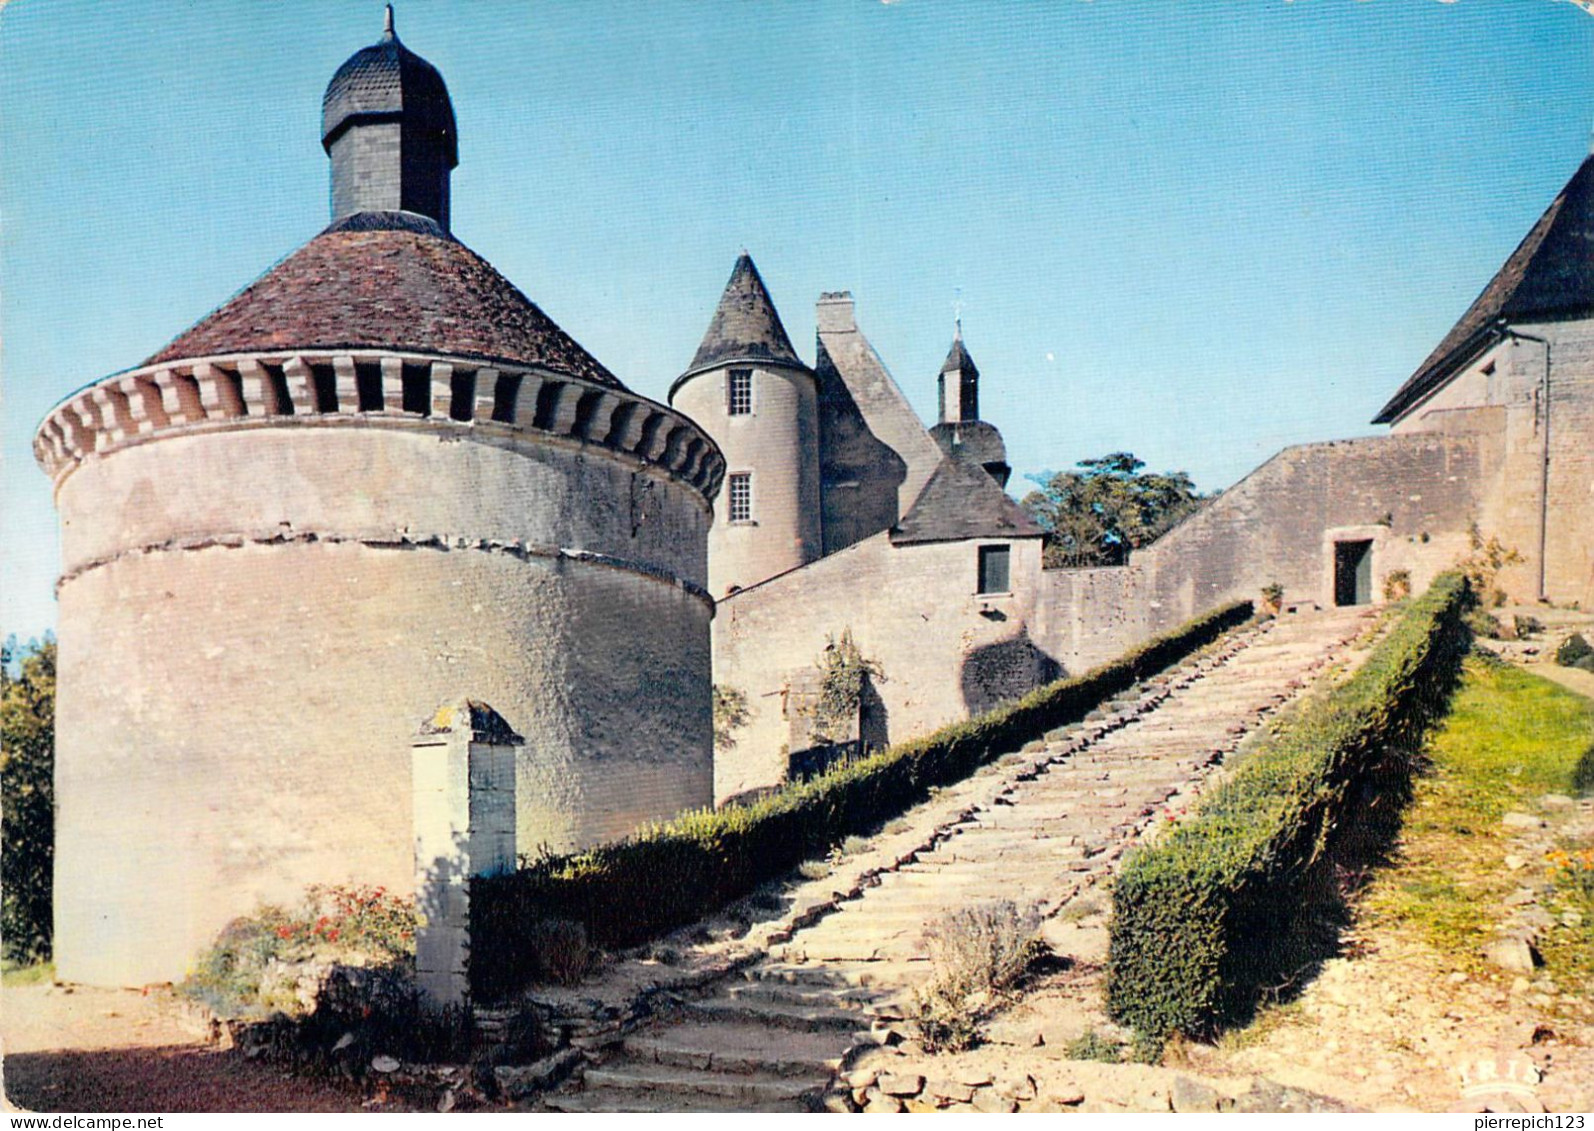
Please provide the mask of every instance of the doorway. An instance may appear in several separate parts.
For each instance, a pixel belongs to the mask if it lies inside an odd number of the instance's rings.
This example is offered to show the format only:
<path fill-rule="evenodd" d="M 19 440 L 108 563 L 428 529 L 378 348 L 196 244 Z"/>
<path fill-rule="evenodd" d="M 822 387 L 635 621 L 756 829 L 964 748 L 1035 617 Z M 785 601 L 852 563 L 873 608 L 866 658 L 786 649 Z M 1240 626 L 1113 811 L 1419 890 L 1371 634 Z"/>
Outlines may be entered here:
<path fill-rule="evenodd" d="M 1371 604 L 1372 600 L 1372 540 L 1334 542 L 1334 600 L 1337 607 Z"/>

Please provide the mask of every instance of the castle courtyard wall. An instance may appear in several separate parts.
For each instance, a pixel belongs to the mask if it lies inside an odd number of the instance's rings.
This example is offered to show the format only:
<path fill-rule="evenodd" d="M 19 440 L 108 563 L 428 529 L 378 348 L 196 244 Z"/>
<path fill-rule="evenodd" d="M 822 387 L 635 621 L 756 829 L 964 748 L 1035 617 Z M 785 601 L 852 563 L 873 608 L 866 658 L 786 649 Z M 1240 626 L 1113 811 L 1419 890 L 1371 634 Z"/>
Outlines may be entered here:
<path fill-rule="evenodd" d="M 863 655 L 880 663 L 885 678 L 873 684 L 879 700 L 874 741 L 899 742 L 1023 693 L 1051 670 L 1048 659 L 1035 650 L 1029 636 L 1040 578 L 1040 539 L 989 539 L 897 546 L 883 532 L 805 567 L 740 592 L 719 603 L 713 630 L 716 683 L 741 690 L 747 697 L 751 720 L 734 734 L 735 747 L 716 756 L 715 795 L 718 800 L 779 783 L 785 776 L 793 728 L 791 686 L 810 682 L 827 641 L 849 630 Z M 978 594 L 978 546 L 1000 544 L 1011 546 L 1011 588 L 1006 594 Z"/>

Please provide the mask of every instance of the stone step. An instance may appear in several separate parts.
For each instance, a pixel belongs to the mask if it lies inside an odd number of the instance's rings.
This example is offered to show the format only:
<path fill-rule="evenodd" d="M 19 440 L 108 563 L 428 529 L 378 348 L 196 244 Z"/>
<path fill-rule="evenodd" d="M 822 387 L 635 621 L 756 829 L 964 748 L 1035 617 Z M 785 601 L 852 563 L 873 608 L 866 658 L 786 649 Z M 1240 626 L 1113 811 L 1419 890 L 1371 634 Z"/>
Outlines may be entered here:
<path fill-rule="evenodd" d="M 782 1113 L 806 1110 L 802 1100 L 751 1101 L 745 1098 L 718 1096 L 704 1093 L 690 1094 L 595 1087 L 590 1090 L 550 1094 L 544 1100 L 544 1105 L 552 1111 L 566 1113 L 617 1114 L 729 1113 Z"/>
<path fill-rule="evenodd" d="M 751 1024 L 688 1022 L 632 1034 L 627 1037 L 622 1047 L 631 1059 L 699 1070 L 747 1074 L 758 1073 L 782 1077 L 800 1076 L 822 1080 L 838 1066 L 851 1037 L 833 1032 L 808 1033 Z"/>
<path fill-rule="evenodd" d="M 723 996 L 737 1002 L 771 1002 L 822 1010 L 838 1010 L 846 1012 L 862 1012 L 879 996 L 865 989 L 850 987 L 840 988 L 747 980 L 725 987 Z"/>
<path fill-rule="evenodd" d="M 695 1095 L 768 1103 L 789 1102 L 820 1089 L 829 1081 L 829 1071 L 823 1071 L 811 1077 L 779 1077 L 760 1074 L 726 1073 L 653 1063 L 643 1063 L 626 1060 L 612 1066 L 606 1065 L 587 1069 L 583 1077 L 584 1090 L 599 1088 L 611 1091 L 649 1092 L 674 1096 Z"/>
<path fill-rule="evenodd" d="M 806 1032 L 836 1031 L 850 1032 L 861 1027 L 859 1012 L 817 1008 L 768 1000 L 747 1000 L 724 997 L 712 997 L 684 1003 L 683 1013 L 698 1020 L 735 1023 L 753 1023 Z"/>

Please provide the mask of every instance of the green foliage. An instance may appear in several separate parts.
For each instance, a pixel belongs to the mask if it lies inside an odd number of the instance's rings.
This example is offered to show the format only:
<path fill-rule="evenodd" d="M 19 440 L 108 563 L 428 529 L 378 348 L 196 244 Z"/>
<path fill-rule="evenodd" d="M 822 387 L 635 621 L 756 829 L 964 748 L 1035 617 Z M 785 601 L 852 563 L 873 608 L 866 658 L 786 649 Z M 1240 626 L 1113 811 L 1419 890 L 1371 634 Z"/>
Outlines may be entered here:
<path fill-rule="evenodd" d="M 1093 1027 L 1066 1043 L 1064 1050 L 1065 1056 L 1071 1060 L 1094 1061 L 1109 1063 L 1119 1063 L 1123 1058 L 1123 1049 L 1121 1044 L 1097 1032 Z"/>
<path fill-rule="evenodd" d="M 308 887 L 302 904 L 295 910 L 267 904 L 227 925 L 210 948 L 200 955 L 178 992 L 205 1002 L 220 1015 L 232 1017 L 262 1016 L 277 1011 L 296 1014 L 310 1007 L 300 993 L 299 978 L 307 966 L 340 963 L 359 965 L 403 964 L 413 955 L 416 916 L 413 899 L 389 895 L 384 888 L 360 885 L 314 886 Z"/>
<path fill-rule="evenodd" d="M 1036 480 L 1041 486 L 1024 497 L 1021 504 L 1049 534 L 1043 560 L 1046 568 L 1074 568 L 1123 564 L 1132 550 L 1149 544 L 1203 504 L 1188 473 L 1144 474 L 1145 463 L 1131 454 L 1122 452 L 1078 462 L 1079 471 L 1061 472 Z"/>
<path fill-rule="evenodd" d="M 736 744 L 735 732 L 745 726 L 751 720 L 747 696 L 741 689 L 728 685 L 714 684 L 712 688 L 713 717 L 713 740 L 715 753 L 725 753 L 735 748 Z"/>
<path fill-rule="evenodd" d="M 1558 646 L 1554 657 L 1556 665 L 1594 671 L 1594 649 L 1580 633 L 1574 633 Z"/>
<path fill-rule="evenodd" d="M 534 921 L 556 916 L 583 924 L 593 945 L 610 948 L 640 944 L 697 919 L 751 892 L 760 883 L 795 871 L 803 862 L 824 858 L 833 847 L 913 807 L 935 787 L 961 779 L 984 763 L 1052 729 L 1080 719 L 1096 706 L 1207 644 L 1252 615 L 1249 601 L 1217 609 L 1084 675 L 1057 681 L 984 715 L 868 755 L 772 793 L 751 804 L 687 813 L 669 822 L 644 828 L 631 838 L 573 855 L 540 859 L 510 875 L 472 880 L 472 983 L 477 999 L 488 1000 L 516 991 L 535 975 L 534 956 L 523 943 Z"/>
<path fill-rule="evenodd" d="M 1310 700 L 1208 796 L 1196 815 L 1130 856 L 1114 886 L 1108 985 L 1108 1010 L 1153 1045 L 1175 1033 L 1201 1037 L 1244 1017 L 1254 1005 L 1260 981 L 1278 973 L 1279 951 L 1311 867 L 1323 856 L 1342 814 L 1375 772 L 1389 772 L 1387 759 L 1411 753 L 1425 727 L 1440 714 L 1467 642 L 1461 619 L 1470 591 L 1464 576 L 1446 573 L 1401 618 L 1354 676 L 1322 698 Z"/>
<path fill-rule="evenodd" d="M 1021 908 L 1010 899 L 961 909 L 942 916 L 923 932 L 933 971 L 930 981 L 915 991 L 916 1018 L 922 1042 L 929 1052 L 961 1051 L 978 1043 L 980 1017 L 1004 999 L 1045 948 L 1038 935 L 1041 919 L 1038 906 Z"/>
<path fill-rule="evenodd" d="M 51 953 L 54 828 L 54 726 L 57 648 L 53 638 L 19 656 L 12 640 L 0 652 L 0 823 L 4 849 L 0 849 L 0 945 L 7 960 L 22 964 L 44 961 Z"/>
<path fill-rule="evenodd" d="M 816 701 L 813 707 L 813 739 L 822 742 L 846 741 L 853 737 L 852 730 L 859 717 L 864 691 L 870 681 L 885 682 L 884 671 L 878 662 L 864 657 L 848 628 L 843 630 L 839 640 L 827 635 L 827 644 L 817 663 L 820 673 Z"/>
<path fill-rule="evenodd" d="M 1276 616 L 1282 608 L 1285 591 L 1282 585 L 1277 582 L 1271 582 L 1263 587 L 1261 591 L 1263 612 Z"/>

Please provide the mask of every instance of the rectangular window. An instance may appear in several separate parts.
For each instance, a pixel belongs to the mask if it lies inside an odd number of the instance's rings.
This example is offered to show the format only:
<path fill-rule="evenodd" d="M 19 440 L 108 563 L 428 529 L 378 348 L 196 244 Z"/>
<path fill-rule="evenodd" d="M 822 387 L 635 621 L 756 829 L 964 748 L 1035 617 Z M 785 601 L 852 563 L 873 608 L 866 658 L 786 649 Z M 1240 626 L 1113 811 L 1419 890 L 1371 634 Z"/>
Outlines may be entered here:
<path fill-rule="evenodd" d="M 733 415 L 744 415 L 752 413 L 752 371 L 745 369 L 734 369 L 729 371 L 728 398 L 728 414 Z"/>
<path fill-rule="evenodd" d="M 728 514 L 731 523 L 752 521 L 751 488 L 751 473 L 731 473 L 728 482 Z"/>
<path fill-rule="evenodd" d="M 1010 591 L 1010 547 L 1005 545 L 978 547 L 978 593 L 983 594 L 1005 593 Z"/>

